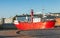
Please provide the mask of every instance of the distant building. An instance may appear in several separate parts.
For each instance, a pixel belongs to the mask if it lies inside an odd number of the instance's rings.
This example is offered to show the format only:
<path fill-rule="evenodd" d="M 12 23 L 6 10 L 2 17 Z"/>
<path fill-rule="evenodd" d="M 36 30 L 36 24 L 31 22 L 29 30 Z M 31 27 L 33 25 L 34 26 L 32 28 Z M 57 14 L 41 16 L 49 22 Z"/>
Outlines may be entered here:
<path fill-rule="evenodd" d="M 5 18 L 4 21 L 5 25 L 7 23 L 13 23 L 13 17 L 9 17 L 11 18 Z"/>
<path fill-rule="evenodd" d="M 0 25 L 4 24 L 4 19 L 6 18 L 0 18 Z"/>
<path fill-rule="evenodd" d="M 50 15 L 55 16 L 60 16 L 60 13 L 50 13 Z"/>

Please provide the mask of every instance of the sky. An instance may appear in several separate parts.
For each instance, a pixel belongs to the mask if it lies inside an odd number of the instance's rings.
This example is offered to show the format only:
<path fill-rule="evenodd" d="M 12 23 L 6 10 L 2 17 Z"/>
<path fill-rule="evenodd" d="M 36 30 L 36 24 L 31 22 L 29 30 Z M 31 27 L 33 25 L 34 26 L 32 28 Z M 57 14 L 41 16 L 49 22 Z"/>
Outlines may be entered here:
<path fill-rule="evenodd" d="M 18 15 L 23 14 L 27 14 L 25 13 L 29 14 L 32 8 L 34 11 L 34 12 L 38 12 L 36 13 L 41 12 L 42 12 L 42 9 L 44 9 L 43 12 L 45 13 L 52 12 L 56 12 L 54 13 L 59 12 L 60 12 L 60 0 L 0 0 L 0 19 L 2 16 L 2 18 L 6 17 L 10 17 L 14 16 L 18 14 Z"/>

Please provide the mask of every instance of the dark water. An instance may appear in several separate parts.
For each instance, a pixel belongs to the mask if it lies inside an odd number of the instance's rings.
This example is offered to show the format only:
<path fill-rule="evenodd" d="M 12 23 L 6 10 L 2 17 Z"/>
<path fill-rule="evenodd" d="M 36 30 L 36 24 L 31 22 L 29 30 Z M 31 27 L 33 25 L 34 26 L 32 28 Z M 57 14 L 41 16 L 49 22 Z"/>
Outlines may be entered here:
<path fill-rule="evenodd" d="M 1 30 L 8 29 L 16 29 L 15 25 L 13 24 L 4 24 L 0 25 L 0 27 Z"/>

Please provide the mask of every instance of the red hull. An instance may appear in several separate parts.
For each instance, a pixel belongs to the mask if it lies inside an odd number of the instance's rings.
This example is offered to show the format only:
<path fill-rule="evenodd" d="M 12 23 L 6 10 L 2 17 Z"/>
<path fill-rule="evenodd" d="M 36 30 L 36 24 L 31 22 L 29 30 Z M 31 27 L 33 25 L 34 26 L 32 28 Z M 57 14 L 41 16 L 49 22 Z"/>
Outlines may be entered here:
<path fill-rule="evenodd" d="M 15 27 L 16 25 L 17 29 L 22 30 L 31 30 L 42 29 L 47 29 L 54 28 L 55 22 L 53 21 L 48 21 L 44 22 L 38 22 L 34 23 L 30 22 L 32 23 L 24 22 L 20 22 L 16 24 L 15 22 Z"/>

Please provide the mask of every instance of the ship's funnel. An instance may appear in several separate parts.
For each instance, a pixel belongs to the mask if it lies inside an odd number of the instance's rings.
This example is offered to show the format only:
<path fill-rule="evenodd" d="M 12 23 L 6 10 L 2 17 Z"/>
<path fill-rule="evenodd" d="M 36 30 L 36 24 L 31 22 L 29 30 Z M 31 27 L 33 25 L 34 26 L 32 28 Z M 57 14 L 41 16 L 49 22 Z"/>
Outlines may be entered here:
<path fill-rule="evenodd" d="M 31 11 L 31 22 L 33 22 L 33 13 L 34 13 L 32 8 Z"/>

